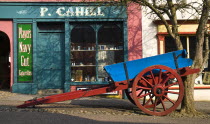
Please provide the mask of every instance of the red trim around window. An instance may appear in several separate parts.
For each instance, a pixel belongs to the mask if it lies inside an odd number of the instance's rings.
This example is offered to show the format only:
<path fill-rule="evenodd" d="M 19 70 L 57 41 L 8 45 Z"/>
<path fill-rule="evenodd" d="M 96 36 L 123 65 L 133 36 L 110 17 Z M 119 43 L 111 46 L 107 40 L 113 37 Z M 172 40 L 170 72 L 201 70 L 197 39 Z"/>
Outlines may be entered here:
<path fill-rule="evenodd" d="M 194 89 L 210 89 L 210 85 L 200 85 L 196 86 L 195 84 Z M 179 88 L 177 87 L 171 87 L 170 90 L 177 90 Z"/>
<path fill-rule="evenodd" d="M 179 34 L 184 35 L 195 35 L 197 33 L 195 32 L 179 32 Z M 168 35 L 168 32 L 159 32 L 156 34 L 161 35 Z"/>
<path fill-rule="evenodd" d="M 177 20 L 178 24 L 197 24 L 200 23 L 196 20 Z M 163 25 L 163 22 L 160 20 L 157 20 L 153 21 L 156 25 Z M 170 20 L 167 20 L 168 24 L 171 24 Z M 208 20 L 208 24 L 210 24 L 210 20 Z"/>

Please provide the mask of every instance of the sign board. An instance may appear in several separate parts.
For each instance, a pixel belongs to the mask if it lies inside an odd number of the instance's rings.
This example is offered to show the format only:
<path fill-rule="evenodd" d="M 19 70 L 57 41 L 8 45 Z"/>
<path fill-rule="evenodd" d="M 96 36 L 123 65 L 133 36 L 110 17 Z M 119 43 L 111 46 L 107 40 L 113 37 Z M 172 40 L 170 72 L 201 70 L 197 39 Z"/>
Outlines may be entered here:
<path fill-rule="evenodd" d="M 34 4 L 24 3 L 20 4 L 22 3 L 12 5 L 3 3 L 0 3 L 0 9 L 1 13 L 0 14 L 0 18 L 35 18 L 39 19 L 46 18 L 72 18 L 76 19 L 83 18 L 106 18 L 104 19 L 110 18 L 108 19 L 115 18 L 127 18 L 126 9 L 126 8 L 127 7 L 118 5 L 114 6 L 102 5 L 101 6 L 97 5 L 93 5 L 89 4 L 85 5 L 76 4 L 70 3 L 72 4 L 54 4 L 52 3 L 46 4 L 32 3 Z"/>
<path fill-rule="evenodd" d="M 18 82 L 31 82 L 32 80 L 32 75 L 33 61 L 33 57 L 32 50 L 33 52 L 32 45 L 32 24 L 19 24 L 17 25 L 18 29 L 18 47 L 18 62 Z"/>

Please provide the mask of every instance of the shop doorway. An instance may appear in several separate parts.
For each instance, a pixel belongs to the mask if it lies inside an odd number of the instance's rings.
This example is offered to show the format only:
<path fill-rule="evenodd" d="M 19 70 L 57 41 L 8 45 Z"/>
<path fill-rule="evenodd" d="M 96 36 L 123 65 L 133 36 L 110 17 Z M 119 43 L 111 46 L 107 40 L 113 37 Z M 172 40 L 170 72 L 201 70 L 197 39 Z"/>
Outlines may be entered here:
<path fill-rule="evenodd" d="M 10 87 L 10 58 L 9 60 L 10 54 L 10 42 L 9 38 L 6 33 L 5 33 L 1 31 L 0 32 L 0 89 L 9 89 Z"/>
<path fill-rule="evenodd" d="M 37 45 L 39 49 L 37 50 L 39 54 L 38 55 L 37 61 L 39 65 L 39 74 L 38 72 L 39 79 L 38 77 L 39 83 L 39 88 L 42 89 L 63 89 L 64 77 L 64 53 L 63 49 L 64 50 L 62 42 L 64 38 L 64 34 L 62 33 L 39 33 L 39 38 L 38 45 Z"/>
<path fill-rule="evenodd" d="M 64 51 L 65 53 L 64 44 L 64 33 L 62 29 L 64 29 L 64 25 L 61 23 L 38 23 L 38 29 L 39 29 L 38 33 L 38 37 L 37 44 L 36 43 L 37 48 L 36 50 L 38 54 L 37 55 L 37 75 L 38 88 L 41 90 L 48 89 L 63 89 L 64 85 Z"/>

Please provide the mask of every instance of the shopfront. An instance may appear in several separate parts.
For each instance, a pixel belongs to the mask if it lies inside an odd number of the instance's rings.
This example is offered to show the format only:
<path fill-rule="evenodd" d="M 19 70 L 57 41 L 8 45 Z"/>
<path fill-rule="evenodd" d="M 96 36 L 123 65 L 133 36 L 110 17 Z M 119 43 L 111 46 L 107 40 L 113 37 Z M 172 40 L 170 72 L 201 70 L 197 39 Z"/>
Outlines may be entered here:
<path fill-rule="evenodd" d="M 137 39 L 133 39 L 129 45 L 128 39 L 133 36 L 128 30 L 133 27 L 128 28 L 128 19 L 127 8 L 124 6 L 117 5 L 112 6 L 104 4 L 100 5 L 96 3 L 51 3 L 0 3 L 0 11 L 4 13 L 0 13 L 0 23 L 5 20 L 12 23 L 11 31 L 13 32 L 10 43 L 11 49 L 10 54 L 12 66 L 11 67 L 11 86 L 12 92 L 18 93 L 31 94 L 43 93 L 45 94 L 50 93 L 67 92 L 100 85 L 108 84 L 111 80 L 103 69 L 103 66 L 125 61 L 129 60 L 129 47 L 132 47 Z M 133 58 L 135 58 L 135 52 L 131 52 Z M 120 92 L 112 93 L 119 96 Z M 136 45 L 135 47 L 141 48 L 141 45 Z M 138 54 L 142 52 L 139 49 Z M 5 29 L 0 29 L 1 31 Z"/>

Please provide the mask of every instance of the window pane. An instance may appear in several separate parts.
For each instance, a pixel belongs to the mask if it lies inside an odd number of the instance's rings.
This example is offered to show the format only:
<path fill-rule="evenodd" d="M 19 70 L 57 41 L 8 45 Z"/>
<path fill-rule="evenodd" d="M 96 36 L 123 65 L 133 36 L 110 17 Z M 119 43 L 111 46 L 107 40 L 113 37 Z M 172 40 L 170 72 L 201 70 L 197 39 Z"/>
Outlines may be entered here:
<path fill-rule="evenodd" d="M 95 43 L 96 39 L 95 41 L 95 32 L 93 28 L 89 25 L 83 24 L 79 24 L 77 25 L 72 29 L 71 34 L 71 42 L 76 43 L 84 43 L 83 47 L 84 45 L 85 47 L 86 43 Z"/>
<path fill-rule="evenodd" d="M 166 54 L 168 52 L 176 51 L 177 49 L 175 41 L 172 37 L 168 36 L 166 36 L 165 39 L 165 50 Z M 180 39 L 183 46 L 184 47 L 182 48 L 187 50 L 187 37 L 185 36 L 180 36 Z"/>
<path fill-rule="evenodd" d="M 175 51 L 177 50 L 176 45 L 174 39 L 169 36 L 166 36 L 165 39 L 165 53 Z"/>
<path fill-rule="evenodd" d="M 79 24 L 75 26 L 74 27 L 71 32 L 71 66 L 71 81 L 79 81 L 77 82 L 86 81 L 95 81 L 96 77 L 96 59 L 95 61 L 96 56 L 96 52 L 95 45 L 96 41 L 95 32 L 93 28 L 89 25 L 83 24 Z"/>
<path fill-rule="evenodd" d="M 123 33 L 121 27 L 115 24 L 105 24 L 99 29 L 98 36 L 98 45 L 99 43 L 98 49 L 99 47 L 98 56 L 98 65 L 99 63 L 98 72 L 98 76 L 99 80 L 103 80 L 108 76 L 104 70 L 103 71 L 103 66 L 112 64 L 122 62 L 124 61 L 124 56 L 123 45 L 124 47 L 123 40 Z"/>
<path fill-rule="evenodd" d="M 196 36 L 190 36 L 189 39 L 189 48 L 190 52 L 189 52 L 191 60 L 192 58 L 193 60 L 195 56 L 196 42 Z"/>
<path fill-rule="evenodd" d="M 180 36 L 180 39 L 183 46 L 183 49 L 187 50 L 187 37 L 185 36 Z"/>

